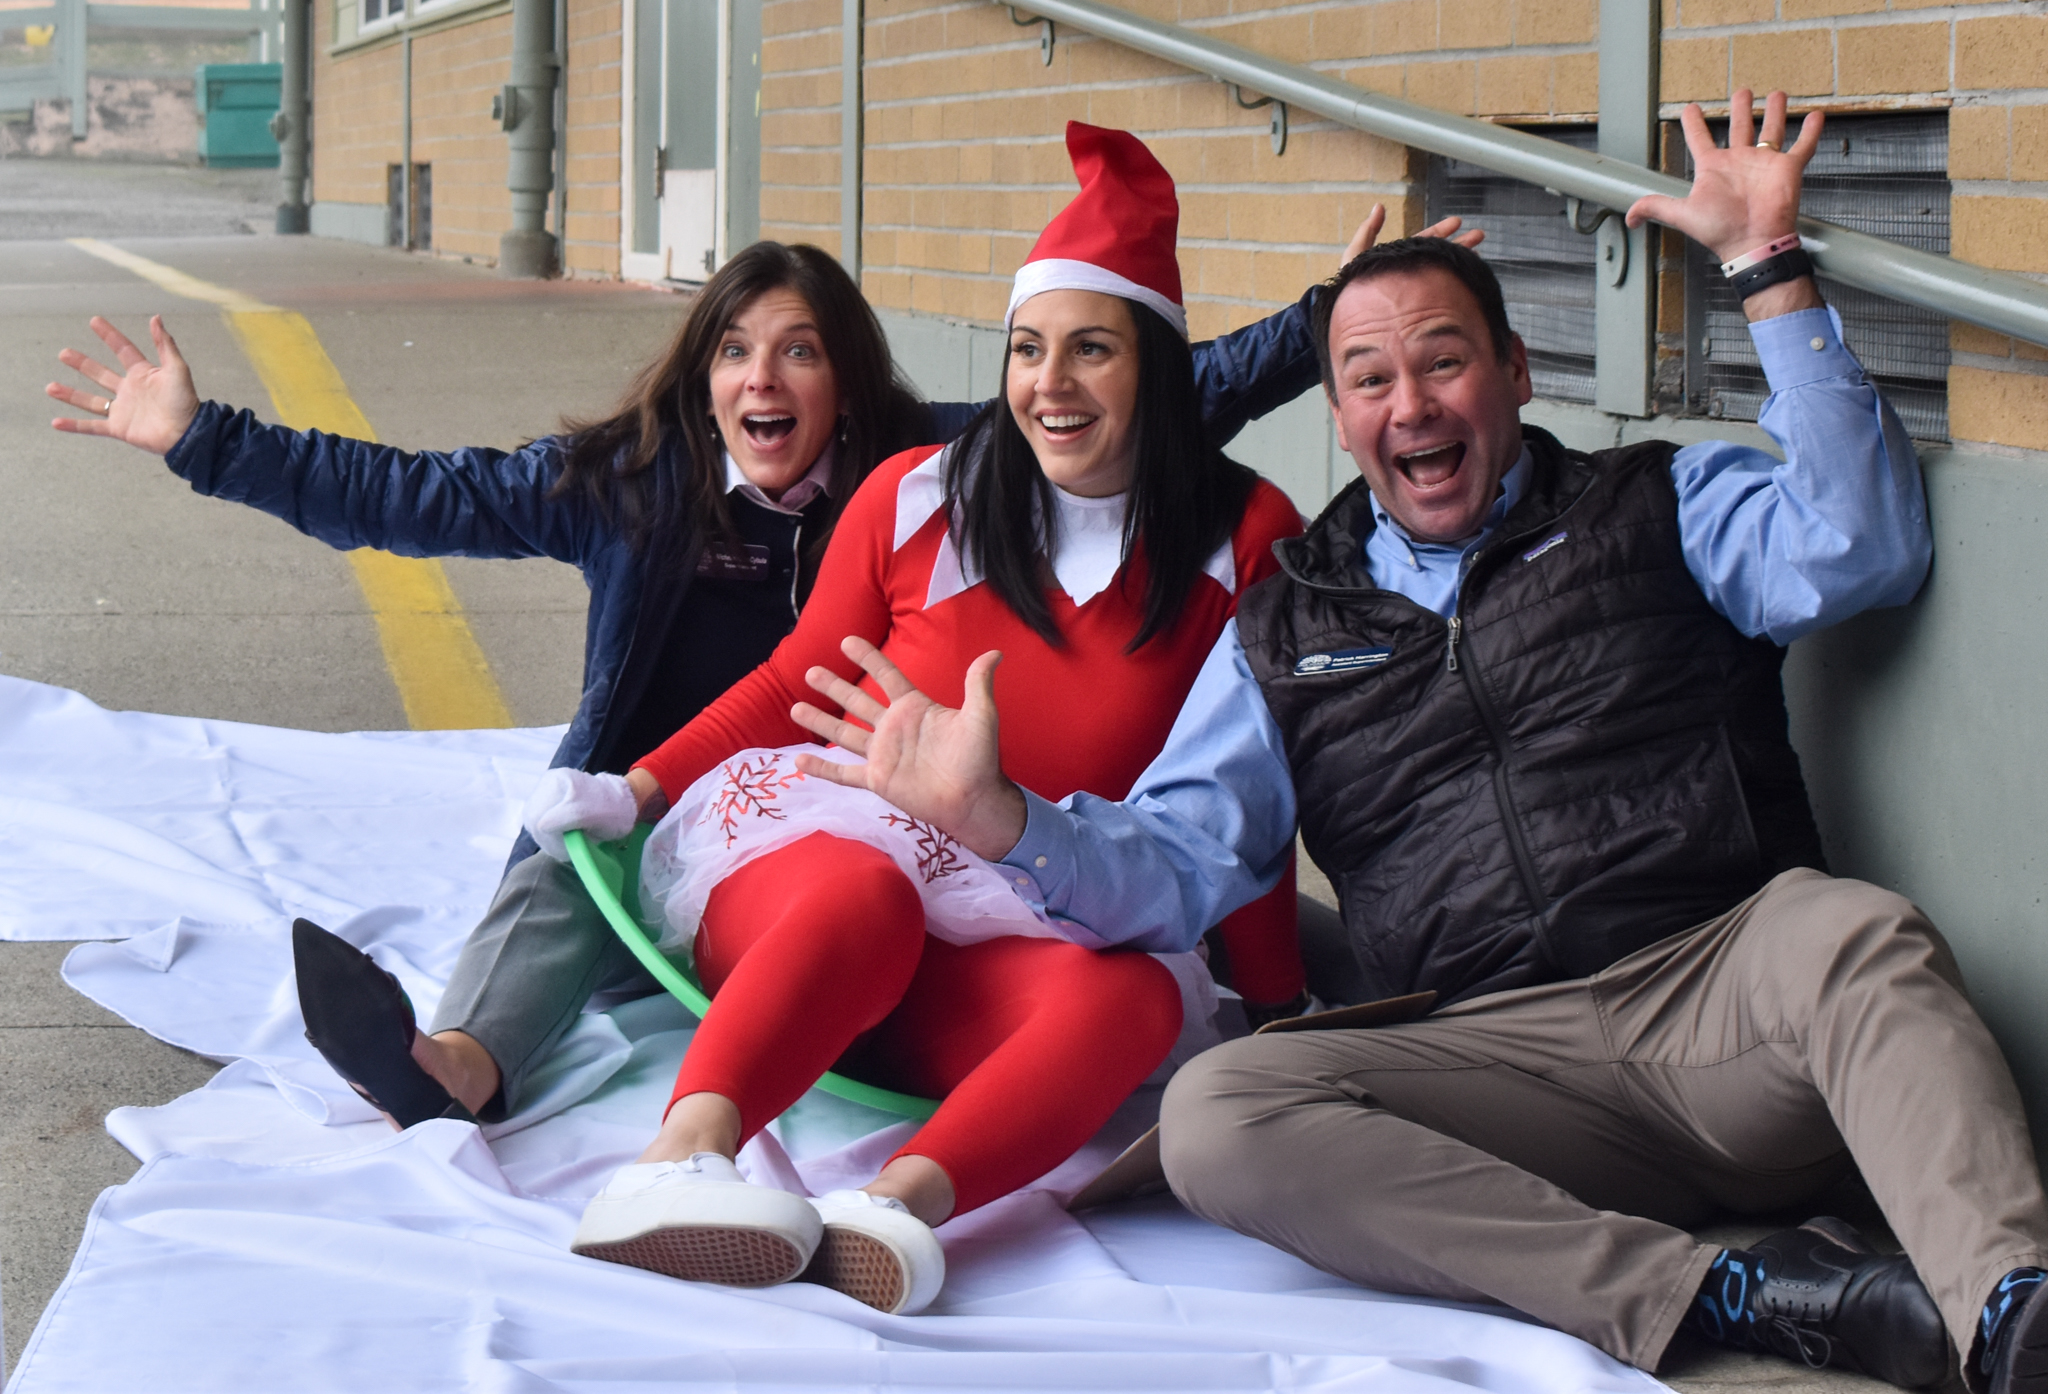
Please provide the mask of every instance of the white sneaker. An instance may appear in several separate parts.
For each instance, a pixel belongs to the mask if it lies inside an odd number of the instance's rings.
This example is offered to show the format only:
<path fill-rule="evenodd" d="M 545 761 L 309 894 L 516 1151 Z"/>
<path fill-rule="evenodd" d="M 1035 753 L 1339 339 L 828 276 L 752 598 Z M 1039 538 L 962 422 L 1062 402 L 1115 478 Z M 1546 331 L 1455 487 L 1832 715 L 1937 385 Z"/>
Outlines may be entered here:
<path fill-rule="evenodd" d="M 856 1190 L 840 1190 L 809 1201 L 823 1224 L 823 1237 L 806 1278 L 839 1291 L 889 1314 L 911 1314 L 921 1310 L 935 1298 L 945 1281 L 944 1253 L 932 1229 L 910 1214 L 901 1201 Z"/>
<path fill-rule="evenodd" d="M 698 1153 L 687 1161 L 634 1164 L 621 1168 L 587 1207 L 570 1247 L 577 1254 L 659 1272 L 676 1278 L 741 1287 L 763 1287 L 791 1280 L 805 1269 L 821 1242 L 821 1219 L 806 1198 L 744 1181 L 733 1162 L 715 1153 Z"/>

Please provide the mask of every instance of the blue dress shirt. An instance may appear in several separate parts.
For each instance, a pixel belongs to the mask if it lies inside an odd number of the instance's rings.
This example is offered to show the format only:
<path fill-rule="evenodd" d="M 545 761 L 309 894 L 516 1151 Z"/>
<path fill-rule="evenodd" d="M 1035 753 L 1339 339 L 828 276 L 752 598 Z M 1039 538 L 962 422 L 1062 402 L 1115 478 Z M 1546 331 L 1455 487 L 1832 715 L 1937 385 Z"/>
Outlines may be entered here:
<path fill-rule="evenodd" d="M 1678 449 L 1672 464 L 1684 560 L 1711 605 L 1746 634 L 1784 644 L 1863 610 L 1910 601 L 1925 577 L 1932 550 L 1918 461 L 1909 438 L 1841 339 L 1834 311 L 1812 308 L 1750 326 L 1772 392 L 1758 422 L 1786 453 L 1782 462 L 1763 450 L 1715 440 Z M 1205 928 L 1274 885 L 1293 845 L 1297 807 L 1284 745 L 1232 625 L 1225 628 L 1198 676 L 1160 753 L 1121 803 L 1079 793 L 1055 805 L 1027 791 L 1028 827 L 1004 861 L 1016 886 L 1079 943 L 1166 952 L 1190 949 Z M 1527 451 L 1503 479 L 1503 491 L 1480 533 L 1460 544 L 1417 543 L 1374 503 L 1375 529 L 1362 552 L 1373 583 L 1450 617 L 1468 560 L 1520 498 L 1532 467 Z"/>

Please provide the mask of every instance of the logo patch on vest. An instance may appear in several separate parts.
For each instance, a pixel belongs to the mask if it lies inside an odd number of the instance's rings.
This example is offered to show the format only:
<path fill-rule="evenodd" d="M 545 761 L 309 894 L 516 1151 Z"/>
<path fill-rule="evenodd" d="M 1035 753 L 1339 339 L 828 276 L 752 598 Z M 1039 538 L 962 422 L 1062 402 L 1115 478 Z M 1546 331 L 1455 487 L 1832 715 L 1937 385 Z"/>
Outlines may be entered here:
<path fill-rule="evenodd" d="M 1559 533 L 1543 541 L 1522 555 L 1522 562 L 1530 562 L 1568 541 L 1569 531 Z"/>
<path fill-rule="evenodd" d="M 1306 676 L 1373 668 L 1384 664 L 1389 660 L 1393 651 L 1387 647 L 1344 650 L 1333 653 L 1318 653 L 1306 655 L 1298 659 L 1293 669 L 1294 676 Z"/>

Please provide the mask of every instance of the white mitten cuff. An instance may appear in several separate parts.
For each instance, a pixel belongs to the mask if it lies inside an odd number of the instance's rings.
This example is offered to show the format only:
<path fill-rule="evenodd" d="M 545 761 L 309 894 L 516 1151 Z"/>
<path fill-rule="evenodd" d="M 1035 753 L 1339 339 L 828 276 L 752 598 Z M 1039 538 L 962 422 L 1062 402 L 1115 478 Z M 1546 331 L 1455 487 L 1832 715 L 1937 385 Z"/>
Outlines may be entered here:
<path fill-rule="evenodd" d="M 637 820 L 637 801 L 625 777 L 613 773 L 593 774 L 568 768 L 556 768 L 546 772 L 529 797 L 523 812 L 523 823 L 543 852 L 558 862 L 569 862 L 563 835 L 570 830 L 583 830 L 593 841 L 604 842 L 622 838 L 631 831 Z"/>

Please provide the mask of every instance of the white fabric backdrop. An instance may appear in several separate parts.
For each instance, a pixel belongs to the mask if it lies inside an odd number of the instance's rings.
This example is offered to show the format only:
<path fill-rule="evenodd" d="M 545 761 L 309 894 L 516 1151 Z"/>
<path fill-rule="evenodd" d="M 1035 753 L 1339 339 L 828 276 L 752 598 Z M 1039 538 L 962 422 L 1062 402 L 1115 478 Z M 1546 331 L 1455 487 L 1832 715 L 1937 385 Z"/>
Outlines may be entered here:
<path fill-rule="evenodd" d="M 751 1294 L 689 1284 L 569 1255 L 565 1247 L 584 1202 L 650 1135 L 694 1023 L 665 997 L 587 1014 L 551 1063 L 533 1108 L 485 1129 L 441 1121 L 394 1135 L 309 1050 L 290 985 L 289 916 L 320 918 L 394 971 L 426 1015 L 510 845 L 518 804 L 558 735 L 551 731 L 328 735 L 101 711 L 77 695 L 0 677 L 0 932 L 15 938 L 105 938 L 72 951 L 66 981 L 162 1039 L 230 1063 L 208 1085 L 162 1107 L 116 1109 L 107 1126 L 146 1165 L 96 1202 L 74 1265 L 29 1340 L 7 1394 L 111 1389 L 489 1391 L 676 1389 L 1356 1390 L 1655 1391 L 1657 1383 L 1572 1339 L 1496 1312 L 1370 1294 L 1186 1214 L 1169 1197 L 1074 1218 L 1058 1202 L 1151 1120 L 1157 1094 L 1139 1094 L 1088 1149 L 1032 1188 L 942 1227 L 949 1282 L 927 1315 L 889 1318 L 828 1290 L 798 1283 Z M 868 1179 L 910 1126 L 814 1092 L 741 1157 L 754 1179 L 812 1193 Z"/>

